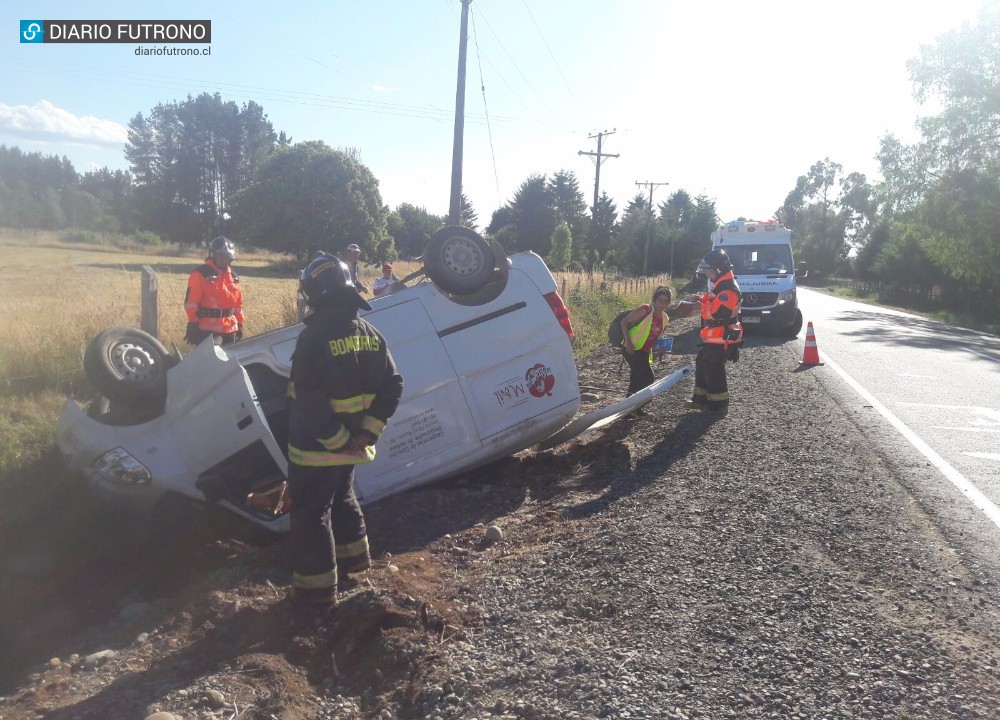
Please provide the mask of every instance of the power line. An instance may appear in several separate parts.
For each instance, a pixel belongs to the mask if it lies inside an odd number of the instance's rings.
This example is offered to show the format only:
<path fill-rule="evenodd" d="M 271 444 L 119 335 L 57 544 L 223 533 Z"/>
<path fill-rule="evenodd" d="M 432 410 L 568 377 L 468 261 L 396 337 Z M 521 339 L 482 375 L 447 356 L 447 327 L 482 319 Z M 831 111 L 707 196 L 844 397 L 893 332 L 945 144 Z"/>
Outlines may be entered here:
<path fill-rule="evenodd" d="M 554 113 L 548 105 L 543 97 L 520 68 L 517 63 L 507 50 L 489 21 L 488 17 L 480 10 L 480 15 L 495 38 L 501 49 L 511 62 L 526 84 L 536 96 L 541 103 L 546 112 L 554 117 Z"/>
<path fill-rule="evenodd" d="M 482 73 L 482 66 L 480 58 L 478 37 L 475 20 L 477 20 L 474 13 L 472 17 L 473 23 L 473 35 L 477 58 L 477 65 L 479 69 L 481 89 L 484 105 L 484 111 L 487 120 L 486 124 L 489 141 L 498 201 L 499 207 L 502 203 L 499 184 L 497 167 L 495 157 L 495 152 L 492 135 L 492 130 L 489 121 L 489 117 L 486 98 L 485 85 Z"/>
<path fill-rule="evenodd" d="M 20 67 L 23 71 L 41 74 L 57 74 L 61 77 L 72 76 L 81 78 L 130 84 L 145 87 L 188 92 L 202 90 L 240 99 L 264 99 L 291 104 L 321 107 L 331 107 L 354 111 L 442 121 L 450 121 L 453 116 L 451 111 L 442 110 L 429 106 L 417 106 L 353 98 L 230 83 L 215 83 L 189 78 L 165 78 L 160 76 L 96 67 L 86 68 L 78 65 L 37 61 L 29 63 L 15 61 L 5 65 L 11 67 Z M 568 130 L 569 128 L 535 119 L 496 114 L 489 121 L 503 125 L 530 124 L 540 125 L 551 130 Z M 466 119 L 474 123 L 483 124 L 487 119 L 484 115 L 472 113 Z"/>
<path fill-rule="evenodd" d="M 523 0 L 525 8 L 541 40 L 560 75 L 573 101 L 582 112 L 586 112 L 574 93 L 555 55 L 549 46 L 546 39 L 536 21 L 528 5 L 527 0 Z"/>

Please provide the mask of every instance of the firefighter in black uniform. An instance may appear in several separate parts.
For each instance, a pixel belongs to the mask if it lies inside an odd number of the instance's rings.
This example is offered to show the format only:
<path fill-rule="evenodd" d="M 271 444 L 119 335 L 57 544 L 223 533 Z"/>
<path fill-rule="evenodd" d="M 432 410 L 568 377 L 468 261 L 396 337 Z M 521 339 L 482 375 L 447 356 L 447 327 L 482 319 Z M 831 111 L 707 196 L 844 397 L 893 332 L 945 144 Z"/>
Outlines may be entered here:
<path fill-rule="evenodd" d="M 731 261 L 724 249 L 711 250 L 703 259 L 698 272 L 703 271 L 711 283 L 711 291 L 700 296 L 702 321 L 701 338 L 703 345 L 696 358 L 695 384 L 692 399 L 686 402 L 686 407 L 720 415 L 728 414 L 729 396 L 725 365 L 727 361 L 736 362 L 739 357 L 739 347 L 742 343 L 743 332 L 739 319 L 742 295 L 733 273 Z"/>
<path fill-rule="evenodd" d="M 375 445 L 400 400 L 403 383 L 382 334 L 358 316 L 358 309 L 372 309 L 356 290 L 347 265 L 335 256 L 321 255 L 312 260 L 301 274 L 300 291 L 312 312 L 304 320 L 306 326 L 298 337 L 292 360 L 289 389 L 292 400 L 288 444 L 293 593 L 296 601 L 336 604 L 338 579 L 343 583 L 349 573 L 365 571 L 371 564 L 364 516 L 354 493 L 354 466 L 375 459 Z"/>

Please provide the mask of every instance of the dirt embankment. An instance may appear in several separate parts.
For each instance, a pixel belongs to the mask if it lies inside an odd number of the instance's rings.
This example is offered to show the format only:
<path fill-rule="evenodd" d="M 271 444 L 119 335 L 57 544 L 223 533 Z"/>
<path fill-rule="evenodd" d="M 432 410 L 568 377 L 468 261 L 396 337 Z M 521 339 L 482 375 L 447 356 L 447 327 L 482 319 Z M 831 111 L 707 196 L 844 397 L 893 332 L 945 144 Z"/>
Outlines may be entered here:
<path fill-rule="evenodd" d="M 729 369 L 734 407 L 724 420 L 682 410 L 691 381 L 653 402 L 648 414 L 543 453 L 528 452 L 454 480 L 387 500 L 367 509 L 377 567 L 344 596 L 337 612 L 301 611 L 288 601 L 288 571 L 281 545 L 220 532 L 213 538 L 196 537 L 171 568 L 152 568 L 116 538 L 63 514 L 64 525 L 88 530 L 54 556 L 49 573 L 19 566 L 5 596 L 5 697 L 0 703 L 2 720 L 142 719 L 159 710 L 180 719 L 434 718 L 1000 718 L 1000 599 L 992 572 L 951 544 L 854 423 L 817 382 L 818 369 L 795 373 L 802 345 L 751 337 L 738 365 Z M 600 395 L 620 395 L 626 380 L 617 355 L 602 350 L 580 364 L 580 382 Z M 683 320 L 673 356 L 656 368 L 659 377 L 692 360 L 697 347 L 692 321 Z M 501 542 L 486 542 L 484 528 L 494 524 L 504 532 Z"/>

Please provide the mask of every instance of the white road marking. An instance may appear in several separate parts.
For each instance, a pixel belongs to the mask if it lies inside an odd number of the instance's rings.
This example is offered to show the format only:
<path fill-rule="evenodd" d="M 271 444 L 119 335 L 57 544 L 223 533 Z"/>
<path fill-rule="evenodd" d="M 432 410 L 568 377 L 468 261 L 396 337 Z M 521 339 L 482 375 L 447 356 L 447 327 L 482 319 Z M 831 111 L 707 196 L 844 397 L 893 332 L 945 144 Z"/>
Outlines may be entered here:
<path fill-rule="evenodd" d="M 1000 428 L 995 429 L 987 427 L 975 427 L 941 426 L 931 426 L 932 429 L 955 430 L 965 432 L 977 432 L 1000 433 Z"/>
<path fill-rule="evenodd" d="M 996 526 L 1000 529 L 1000 509 L 960 473 L 956 470 L 887 408 L 834 362 L 824 353 L 820 353 L 821 360 L 836 372 L 865 400 L 885 418 L 903 437 L 981 510 Z M 958 409 L 964 406 L 951 406 Z"/>
<path fill-rule="evenodd" d="M 962 454 L 981 459 L 992 460 L 1000 462 L 1000 453 L 971 452 L 963 452 Z"/>
<path fill-rule="evenodd" d="M 977 432 L 1000 433 L 1000 412 L 981 406 L 967 406 L 942 404 L 898 402 L 897 404 L 912 407 L 919 407 L 962 411 L 965 414 L 974 416 L 968 426 L 930 426 L 935 429 L 955 430 L 965 432 Z"/>
<path fill-rule="evenodd" d="M 964 349 L 971 353 L 988 360 L 995 362 L 1000 362 L 1000 358 L 984 353 L 980 352 L 966 346 L 965 345 Z"/>

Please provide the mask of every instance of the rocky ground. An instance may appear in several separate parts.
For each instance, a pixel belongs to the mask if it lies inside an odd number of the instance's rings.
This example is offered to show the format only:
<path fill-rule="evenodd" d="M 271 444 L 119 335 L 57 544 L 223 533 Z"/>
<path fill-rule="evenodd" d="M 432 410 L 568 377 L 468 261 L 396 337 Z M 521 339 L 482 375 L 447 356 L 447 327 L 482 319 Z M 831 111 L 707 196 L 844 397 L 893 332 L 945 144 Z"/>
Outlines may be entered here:
<path fill-rule="evenodd" d="M 288 570 L 281 545 L 214 529 L 215 537 L 196 537 L 174 567 L 150 572 L 147 552 L 110 554 L 104 564 L 69 553 L 79 571 L 9 593 L 3 613 L 22 615 L 7 631 L 0 720 L 140 720 L 360 718 L 535 719 L 590 718 L 1000 718 L 1000 601 L 994 569 L 953 541 L 910 491 L 905 478 L 822 388 L 823 367 L 797 372 L 802 343 L 752 337 L 730 375 L 733 407 L 722 420 L 682 410 L 691 381 L 655 400 L 644 418 L 624 421 L 549 451 L 528 452 L 466 476 L 387 500 L 367 509 L 376 566 L 343 596 L 339 609 L 302 611 L 288 602 Z M 581 362 L 580 382 L 601 401 L 620 395 L 628 378 L 608 348 Z M 656 368 L 658 378 L 692 361 L 697 342 L 693 319 L 676 322 L 675 352 Z"/>

